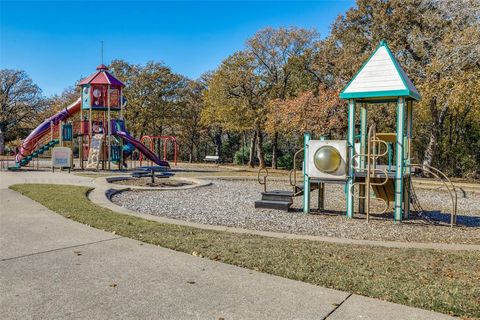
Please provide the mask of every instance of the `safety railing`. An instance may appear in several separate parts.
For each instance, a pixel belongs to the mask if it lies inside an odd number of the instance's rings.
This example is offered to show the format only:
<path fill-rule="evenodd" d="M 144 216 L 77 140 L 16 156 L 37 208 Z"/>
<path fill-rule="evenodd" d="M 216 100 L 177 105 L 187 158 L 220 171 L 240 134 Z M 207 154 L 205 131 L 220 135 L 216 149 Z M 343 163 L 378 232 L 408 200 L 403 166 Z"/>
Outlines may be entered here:
<path fill-rule="evenodd" d="M 43 134 L 38 138 L 31 141 L 28 148 L 22 143 L 19 147 L 18 145 L 19 150 L 25 149 L 28 153 L 29 154 L 30 154 L 39 148 L 55 138 L 58 137 L 59 131 L 58 125 L 54 125 L 49 131 Z M 23 155 L 26 157 L 27 155 L 28 154 Z"/>
<path fill-rule="evenodd" d="M 299 149 L 294 155 L 293 160 L 293 168 L 290 170 L 289 175 L 289 182 L 293 189 L 294 194 L 296 193 L 297 183 L 297 164 L 296 159 L 297 161 L 297 156 L 304 151 L 304 148 Z M 293 181 L 292 179 L 293 176 Z"/>
<path fill-rule="evenodd" d="M 370 213 L 379 214 L 383 214 L 389 209 L 389 201 L 387 196 L 386 200 L 378 197 L 371 197 L 370 192 L 370 186 L 380 186 L 385 185 L 388 181 L 388 173 L 386 169 L 379 169 L 375 167 L 378 159 L 387 155 L 389 150 L 387 143 L 382 140 L 376 138 L 376 126 L 372 125 L 369 129 L 367 140 L 367 153 L 359 153 L 352 156 L 351 160 L 354 164 L 356 158 L 358 158 L 359 166 L 354 166 L 354 170 L 357 172 L 365 172 L 365 178 L 364 182 L 357 181 L 350 186 L 350 188 L 354 188 L 356 186 L 365 186 L 364 194 L 362 195 L 358 192 L 353 192 L 355 198 L 365 200 L 366 218 L 368 223 L 370 217 Z M 378 201 L 384 204 L 383 210 L 378 212 L 370 212 L 370 200 Z M 379 182 L 373 182 L 372 178 L 383 178 L 383 180 Z M 385 150 L 381 152 L 382 146 L 385 146 Z"/>
<path fill-rule="evenodd" d="M 154 144 L 155 140 L 160 140 L 163 145 L 163 161 L 167 161 L 168 146 L 168 142 L 171 141 L 173 148 L 173 161 L 175 166 L 177 165 L 179 145 L 175 136 L 153 136 L 148 135 L 140 137 L 142 138 L 139 140 L 153 152 L 155 152 L 154 148 Z M 140 152 L 139 157 L 140 166 L 142 166 L 143 156 Z M 158 152 L 158 156 L 160 156 L 160 152 Z M 152 161 L 149 162 L 152 164 Z"/>
<path fill-rule="evenodd" d="M 0 168 L 2 169 L 6 169 L 11 166 L 14 166 L 15 164 L 15 155 L 9 154 L 5 155 L 0 155 Z"/>
<path fill-rule="evenodd" d="M 450 220 L 450 224 L 452 228 L 456 224 L 457 212 L 457 192 L 455 186 L 447 176 L 443 172 L 436 168 L 425 164 L 409 164 L 410 168 L 415 168 L 426 172 L 432 174 L 433 176 L 441 181 L 447 190 L 450 196 L 452 203 L 452 210 Z M 417 201 L 418 206 L 419 204 L 415 194 L 415 198 Z"/>
<path fill-rule="evenodd" d="M 267 178 L 269 173 L 267 168 L 260 168 L 258 171 L 257 177 L 258 183 L 264 187 L 264 192 L 268 191 L 267 190 Z M 262 175 L 263 171 L 265 173 Z"/>

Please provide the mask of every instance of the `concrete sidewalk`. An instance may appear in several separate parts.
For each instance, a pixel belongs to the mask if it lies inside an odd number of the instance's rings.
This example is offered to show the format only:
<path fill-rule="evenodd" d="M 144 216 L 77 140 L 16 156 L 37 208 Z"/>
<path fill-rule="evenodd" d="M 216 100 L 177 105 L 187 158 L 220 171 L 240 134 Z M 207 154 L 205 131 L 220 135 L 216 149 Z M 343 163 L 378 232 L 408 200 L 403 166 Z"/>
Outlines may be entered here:
<path fill-rule="evenodd" d="M 43 183 L 42 178 L 62 183 L 89 185 L 91 179 L 60 173 L 43 177 L 37 173 L 18 172 L 13 176 L 1 172 L 0 178 L 0 313 L 3 319 L 133 319 L 359 319 L 452 319 L 446 315 L 354 295 L 344 292 L 315 286 L 196 257 L 121 237 L 74 222 L 54 213 L 35 202 L 6 188 L 10 183 L 32 182 Z"/>

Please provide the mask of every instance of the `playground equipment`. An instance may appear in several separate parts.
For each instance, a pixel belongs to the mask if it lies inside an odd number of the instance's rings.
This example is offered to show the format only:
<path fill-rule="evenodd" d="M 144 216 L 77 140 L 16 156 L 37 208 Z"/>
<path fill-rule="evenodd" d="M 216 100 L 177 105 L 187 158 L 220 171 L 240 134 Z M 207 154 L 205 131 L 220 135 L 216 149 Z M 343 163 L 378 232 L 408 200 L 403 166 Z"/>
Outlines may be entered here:
<path fill-rule="evenodd" d="M 158 136 L 144 135 L 140 140 L 144 145 L 149 146 L 150 151 L 154 152 L 155 146 L 160 141 L 163 145 L 163 160 L 167 162 L 168 146 L 169 141 L 172 144 L 174 156 L 173 161 L 176 167 L 177 164 L 178 150 L 178 144 L 175 136 Z M 140 166 L 142 166 L 143 158 L 143 154 L 140 154 L 139 158 Z"/>
<path fill-rule="evenodd" d="M 111 169 L 111 164 L 117 164 L 120 170 L 126 159 L 136 147 L 146 157 L 158 166 L 169 167 L 168 162 L 161 160 L 143 144 L 129 135 L 125 128 L 125 121 L 123 117 L 126 101 L 123 97 L 122 91 L 124 84 L 108 72 L 108 68 L 103 64 L 98 67 L 96 72 L 79 82 L 81 97 L 66 108 L 43 122 L 27 136 L 20 147 L 16 159 L 15 166 L 8 168 L 12 170 L 16 170 L 48 151 L 54 152 L 55 147 L 67 147 L 73 150 L 74 146 L 74 136 L 78 137 L 79 161 L 81 169 L 98 169 L 101 163 L 102 169 Z M 80 123 L 65 122 L 80 113 Z M 111 119 L 114 114 L 119 119 Z M 68 162 L 71 168 L 73 162 Z"/>
<path fill-rule="evenodd" d="M 358 212 L 365 214 L 368 222 L 371 214 L 384 214 L 393 202 L 394 221 L 399 222 L 410 217 L 410 204 L 414 205 L 416 211 L 423 211 L 418 203 L 411 180 L 412 174 L 417 170 L 431 172 L 436 176 L 442 178 L 450 194 L 452 202 L 451 225 L 455 225 L 457 208 L 455 187 L 440 170 L 430 167 L 411 163 L 411 143 L 413 123 L 412 115 L 413 103 L 420 100 L 420 95 L 415 87 L 391 52 L 386 42 L 382 41 L 371 56 L 341 93 L 340 98 L 348 100 L 348 127 L 347 140 L 327 140 L 323 138 L 314 141 L 310 133 L 304 133 L 304 147 L 294 155 L 294 168 L 290 173 L 290 181 L 294 191 L 266 191 L 266 175 L 262 178 L 259 170 L 259 183 L 265 185 L 261 200 L 256 202 L 255 207 L 284 209 L 289 210 L 295 196 L 303 196 L 303 212 L 309 214 L 311 192 L 318 189 L 319 210 L 324 210 L 325 184 L 335 183 L 344 184 L 346 196 L 346 218 L 353 218 L 356 201 L 358 205 Z M 377 133 L 375 125 L 370 126 L 367 133 L 367 120 L 368 110 L 380 103 L 396 103 L 396 133 Z M 297 184 L 296 158 L 303 152 L 304 156 L 303 167 L 303 184 Z M 356 106 L 360 106 L 359 131 L 356 135 Z M 376 212 L 373 211 L 372 202 L 377 202 L 382 209 Z"/>

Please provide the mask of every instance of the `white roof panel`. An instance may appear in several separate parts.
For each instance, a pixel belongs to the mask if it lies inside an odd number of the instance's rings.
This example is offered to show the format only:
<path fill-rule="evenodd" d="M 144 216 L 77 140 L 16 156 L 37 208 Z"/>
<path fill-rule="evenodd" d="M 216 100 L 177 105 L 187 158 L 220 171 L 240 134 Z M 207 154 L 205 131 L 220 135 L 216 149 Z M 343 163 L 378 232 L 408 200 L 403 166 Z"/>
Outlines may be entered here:
<path fill-rule="evenodd" d="M 356 75 L 345 88 L 340 95 L 341 98 L 349 98 L 385 97 L 404 96 L 409 96 L 419 101 L 420 96 L 417 90 L 389 49 L 386 42 L 382 41 L 373 54 Z"/>

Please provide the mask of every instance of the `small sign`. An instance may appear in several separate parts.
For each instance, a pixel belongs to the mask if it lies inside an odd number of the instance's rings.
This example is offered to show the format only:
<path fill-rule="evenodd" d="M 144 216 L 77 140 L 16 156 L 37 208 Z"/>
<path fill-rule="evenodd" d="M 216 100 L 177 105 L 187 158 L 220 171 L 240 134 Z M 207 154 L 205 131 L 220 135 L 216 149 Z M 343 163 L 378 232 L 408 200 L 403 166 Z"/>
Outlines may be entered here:
<path fill-rule="evenodd" d="M 71 168 L 72 166 L 72 152 L 71 148 L 65 147 L 56 147 L 52 149 L 52 166 L 55 168 Z"/>

